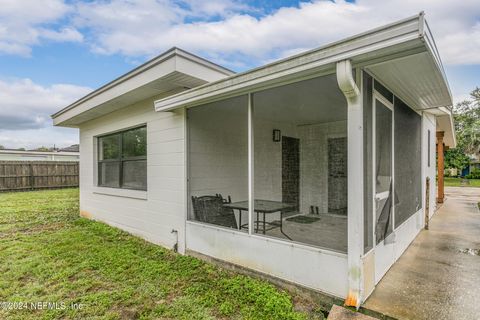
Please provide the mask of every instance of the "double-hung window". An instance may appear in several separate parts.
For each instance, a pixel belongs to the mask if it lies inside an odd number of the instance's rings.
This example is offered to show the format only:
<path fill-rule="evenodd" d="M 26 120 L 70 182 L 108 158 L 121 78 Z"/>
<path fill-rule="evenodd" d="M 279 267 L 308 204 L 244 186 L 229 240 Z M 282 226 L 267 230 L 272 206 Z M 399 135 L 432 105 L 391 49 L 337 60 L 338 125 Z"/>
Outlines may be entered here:
<path fill-rule="evenodd" d="M 141 190 L 147 190 L 147 155 L 146 126 L 142 126 L 98 137 L 98 186 L 106 187 Z"/>

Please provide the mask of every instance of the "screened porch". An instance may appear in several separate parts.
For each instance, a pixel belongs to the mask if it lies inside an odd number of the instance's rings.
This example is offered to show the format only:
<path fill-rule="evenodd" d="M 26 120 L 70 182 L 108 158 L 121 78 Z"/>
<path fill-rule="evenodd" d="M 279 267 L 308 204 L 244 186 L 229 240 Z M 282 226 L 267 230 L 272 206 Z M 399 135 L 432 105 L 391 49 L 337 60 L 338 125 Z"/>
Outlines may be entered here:
<path fill-rule="evenodd" d="M 345 253 L 347 252 L 347 103 L 336 82 L 336 76 L 332 74 L 227 99 L 187 109 L 188 145 L 188 194 L 189 220 L 231 229 L 237 231 L 299 243 Z M 249 186 L 249 169 L 253 174 Z"/>

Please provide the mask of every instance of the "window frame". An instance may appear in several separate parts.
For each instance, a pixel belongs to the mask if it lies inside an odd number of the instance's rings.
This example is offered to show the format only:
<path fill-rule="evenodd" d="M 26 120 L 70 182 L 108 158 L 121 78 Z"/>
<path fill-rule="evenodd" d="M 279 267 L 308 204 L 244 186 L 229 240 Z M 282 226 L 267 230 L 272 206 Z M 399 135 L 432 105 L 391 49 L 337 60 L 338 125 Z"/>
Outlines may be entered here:
<path fill-rule="evenodd" d="M 147 191 L 148 185 L 147 183 L 148 179 L 148 174 L 146 175 L 145 186 L 144 188 L 125 187 L 124 184 L 124 174 L 123 170 L 125 162 L 142 161 L 147 161 L 147 157 L 148 143 L 146 138 L 145 144 L 146 143 L 145 156 L 133 156 L 125 157 L 123 154 L 123 142 L 124 144 L 123 135 L 127 132 L 144 128 L 147 130 L 147 124 L 142 124 L 137 126 L 105 134 L 100 135 L 96 137 L 97 141 L 97 187 L 106 188 L 119 189 L 130 190 Z M 100 181 L 100 173 L 101 171 L 100 166 L 104 163 L 119 163 L 118 182 L 118 186 L 110 186 L 102 185 Z M 104 159 L 100 160 L 102 157 L 101 150 L 101 146 L 100 139 L 112 136 L 116 136 L 114 135 L 118 135 L 118 141 L 119 149 L 117 158 L 108 159 Z"/>

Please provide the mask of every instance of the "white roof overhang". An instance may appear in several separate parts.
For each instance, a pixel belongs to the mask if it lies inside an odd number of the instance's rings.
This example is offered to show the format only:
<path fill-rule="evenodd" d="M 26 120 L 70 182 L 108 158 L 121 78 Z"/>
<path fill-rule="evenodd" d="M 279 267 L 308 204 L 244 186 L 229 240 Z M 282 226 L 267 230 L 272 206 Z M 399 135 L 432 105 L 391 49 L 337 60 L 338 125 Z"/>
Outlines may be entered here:
<path fill-rule="evenodd" d="M 216 81 L 234 74 L 234 72 L 177 48 L 173 48 L 113 81 L 107 84 L 52 115 L 54 125 L 70 127 L 75 127 L 84 122 L 122 108 L 131 104 L 151 97 L 168 95 L 190 89 L 212 81 Z"/>
<path fill-rule="evenodd" d="M 444 131 L 444 136 L 443 141 L 445 145 L 451 148 L 456 148 L 456 140 L 454 127 L 453 116 L 451 110 L 446 108 L 442 108 L 443 114 L 436 115 L 436 131 Z"/>
<path fill-rule="evenodd" d="M 335 72 L 335 66 L 337 62 L 347 59 L 351 61 L 353 68 L 364 68 L 380 80 L 387 87 L 414 109 L 419 111 L 428 110 L 432 112 L 436 110 L 445 115 L 439 108 L 450 108 L 452 104 L 452 99 L 449 87 L 436 45 L 422 12 L 418 15 L 306 52 L 245 72 L 241 73 L 176 94 L 155 100 L 155 111 L 167 111 L 181 107 L 189 107 L 206 103 L 232 96 L 253 92 L 276 86 Z M 452 126 L 451 136 L 454 132 Z"/>

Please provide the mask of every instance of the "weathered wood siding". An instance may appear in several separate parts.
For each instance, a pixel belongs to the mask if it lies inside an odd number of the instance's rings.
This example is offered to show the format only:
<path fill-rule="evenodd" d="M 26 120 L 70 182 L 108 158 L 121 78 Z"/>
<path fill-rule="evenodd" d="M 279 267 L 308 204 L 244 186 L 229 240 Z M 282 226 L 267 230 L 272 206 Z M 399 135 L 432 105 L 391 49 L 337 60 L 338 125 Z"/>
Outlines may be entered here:
<path fill-rule="evenodd" d="M 32 190 L 53 188 L 70 187 L 75 187 L 79 186 L 79 163 L 70 161 L 55 162 L 53 161 L 0 161 L 0 192 L 11 191 Z"/>

